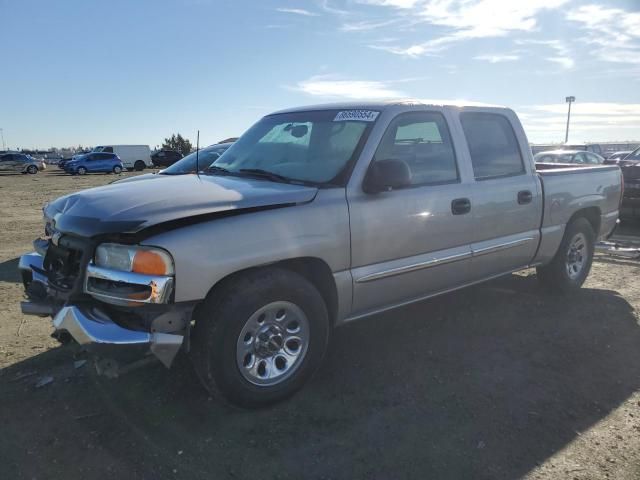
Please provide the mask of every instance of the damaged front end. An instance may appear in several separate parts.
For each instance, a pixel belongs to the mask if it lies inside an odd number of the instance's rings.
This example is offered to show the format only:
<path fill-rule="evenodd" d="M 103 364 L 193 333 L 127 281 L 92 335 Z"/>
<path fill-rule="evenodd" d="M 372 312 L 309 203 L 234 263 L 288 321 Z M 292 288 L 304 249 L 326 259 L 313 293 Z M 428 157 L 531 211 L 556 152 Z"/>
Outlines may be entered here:
<path fill-rule="evenodd" d="M 96 263 L 96 250 L 99 246 L 94 240 L 56 233 L 47 239 L 39 239 L 34 242 L 34 252 L 21 256 L 19 267 L 28 300 L 20 303 L 23 314 L 45 317 L 51 315 L 56 333 L 70 335 L 75 341 L 89 349 L 101 349 L 108 346 L 148 348 L 166 367 L 170 366 L 188 334 L 194 303 L 173 303 L 174 274 L 141 273 L 102 266 Z"/>

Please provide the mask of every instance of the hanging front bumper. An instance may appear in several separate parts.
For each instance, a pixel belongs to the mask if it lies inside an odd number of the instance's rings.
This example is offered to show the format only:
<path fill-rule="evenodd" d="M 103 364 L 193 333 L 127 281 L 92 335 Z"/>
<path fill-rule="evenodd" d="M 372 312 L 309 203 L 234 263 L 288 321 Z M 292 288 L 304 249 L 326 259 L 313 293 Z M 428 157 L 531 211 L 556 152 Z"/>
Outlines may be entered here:
<path fill-rule="evenodd" d="M 53 317 L 53 326 L 58 330 L 66 331 L 81 345 L 101 344 L 133 346 L 149 345 L 150 350 L 165 366 L 169 367 L 183 342 L 183 335 L 155 332 L 148 332 L 132 330 L 121 327 L 114 322 L 103 312 L 96 307 L 83 308 L 78 306 L 65 306 Z"/>
<path fill-rule="evenodd" d="M 82 345 L 148 346 L 150 350 L 165 366 L 169 367 L 183 343 L 184 335 L 177 333 L 164 333 L 153 327 L 150 331 L 129 329 L 121 326 L 112 319 L 98 301 L 92 301 L 76 305 L 55 303 L 47 294 L 49 290 L 46 274 L 43 269 L 43 256 L 36 252 L 21 256 L 19 263 L 19 268 L 29 300 L 21 302 L 22 314 L 41 316 L 52 316 L 54 329 L 68 332 L 76 342 Z M 166 312 L 164 306 L 158 306 L 157 321 L 152 324 L 160 327 L 169 324 L 177 326 L 184 325 L 186 319 L 190 318 L 187 310 L 172 309 L 170 305 L 166 305 Z"/>

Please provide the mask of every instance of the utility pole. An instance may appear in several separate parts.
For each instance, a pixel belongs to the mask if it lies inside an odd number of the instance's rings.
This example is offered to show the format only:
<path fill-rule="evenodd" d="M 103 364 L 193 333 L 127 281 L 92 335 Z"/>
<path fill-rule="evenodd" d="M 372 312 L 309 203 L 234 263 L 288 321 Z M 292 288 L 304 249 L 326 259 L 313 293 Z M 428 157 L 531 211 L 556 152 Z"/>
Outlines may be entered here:
<path fill-rule="evenodd" d="M 566 102 L 567 104 L 568 102 L 568 113 L 566 129 L 565 138 L 565 145 L 568 141 L 569 129 L 570 122 L 571 106 L 571 104 L 576 101 L 574 96 L 569 96 L 565 98 Z"/>
<path fill-rule="evenodd" d="M 2 140 L 3 150 L 4 151 L 6 151 L 6 146 L 4 138 L 3 130 L 4 129 L 0 128 L 0 136 Z"/>

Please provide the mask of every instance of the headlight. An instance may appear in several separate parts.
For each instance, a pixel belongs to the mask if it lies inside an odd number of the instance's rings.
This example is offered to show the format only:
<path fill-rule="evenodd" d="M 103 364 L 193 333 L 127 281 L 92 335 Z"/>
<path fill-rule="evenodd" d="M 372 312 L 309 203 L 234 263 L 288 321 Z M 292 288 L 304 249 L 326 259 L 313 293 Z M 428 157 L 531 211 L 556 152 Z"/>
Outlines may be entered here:
<path fill-rule="evenodd" d="M 169 253 L 164 250 L 152 247 L 134 246 L 106 243 L 98 246 L 95 255 L 95 264 L 100 267 L 149 275 L 173 275 L 174 271 L 173 260 Z"/>

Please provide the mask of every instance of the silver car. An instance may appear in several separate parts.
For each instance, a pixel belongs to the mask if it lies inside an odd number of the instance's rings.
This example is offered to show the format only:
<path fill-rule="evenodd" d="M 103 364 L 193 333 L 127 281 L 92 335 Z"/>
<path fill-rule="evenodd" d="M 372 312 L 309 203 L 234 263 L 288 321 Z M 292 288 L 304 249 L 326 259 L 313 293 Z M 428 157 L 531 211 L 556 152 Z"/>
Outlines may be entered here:
<path fill-rule="evenodd" d="M 534 159 L 535 163 L 551 163 L 568 164 L 591 165 L 598 165 L 604 163 L 604 158 L 595 153 L 579 150 L 553 150 L 551 151 L 546 151 L 535 154 Z"/>
<path fill-rule="evenodd" d="M 0 172 L 7 172 L 7 171 L 24 173 L 37 174 L 39 170 L 44 170 L 46 167 L 43 161 L 39 161 L 28 155 L 19 153 L 8 153 L 0 156 Z"/>

